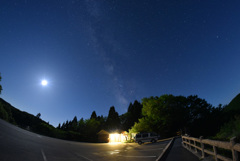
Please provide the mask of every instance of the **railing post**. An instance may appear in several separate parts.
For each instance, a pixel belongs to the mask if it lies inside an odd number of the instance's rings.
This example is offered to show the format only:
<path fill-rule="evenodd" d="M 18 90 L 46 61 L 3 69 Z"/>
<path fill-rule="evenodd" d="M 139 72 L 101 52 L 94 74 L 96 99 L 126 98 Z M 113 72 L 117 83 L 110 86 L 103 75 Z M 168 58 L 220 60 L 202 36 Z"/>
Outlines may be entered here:
<path fill-rule="evenodd" d="M 218 161 L 217 154 L 217 150 L 215 146 L 213 146 L 213 150 L 215 158 L 215 161 Z"/>
<path fill-rule="evenodd" d="M 231 147 L 232 155 L 233 161 L 238 161 L 238 151 L 235 151 L 233 147 L 234 147 L 235 143 L 235 141 L 236 137 L 234 137 L 230 139 Z"/>
<path fill-rule="evenodd" d="M 186 139 L 185 137 L 184 140 L 184 145 L 187 149 L 187 144 L 185 143 Z"/>
<path fill-rule="evenodd" d="M 205 158 L 204 148 L 204 144 L 202 142 L 203 136 L 200 136 L 200 141 L 202 152 L 202 159 Z"/>
<path fill-rule="evenodd" d="M 191 141 L 192 140 L 188 139 L 188 143 L 190 144 L 188 144 L 190 151 L 191 149 Z"/>
<path fill-rule="evenodd" d="M 182 145 L 185 146 L 185 142 L 184 144 L 185 139 L 185 137 L 184 139 L 182 135 Z"/>
<path fill-rule="evenodd" d="M 187 141 L 188 143 L 188 149 L 191 150 L 191 143 L 190 145 L 191 141 L 189 137 L 191 136 L 189 135 L 187 135 L 188 139 Z"/>
<path fill-rule="evenodd" d="M 195 145 L 194 149 L 195 147 L 195 151 L 197 154 L 196 142 L 194 139 L 194 147 Z"/>

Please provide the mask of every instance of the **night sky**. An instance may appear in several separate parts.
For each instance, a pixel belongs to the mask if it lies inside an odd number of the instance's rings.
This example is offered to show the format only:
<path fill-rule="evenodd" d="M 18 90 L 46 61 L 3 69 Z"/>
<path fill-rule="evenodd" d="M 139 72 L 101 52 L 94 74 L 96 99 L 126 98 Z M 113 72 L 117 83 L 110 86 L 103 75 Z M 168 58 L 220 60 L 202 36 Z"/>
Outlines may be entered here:
<path fill-rule="evenodd" d="M 0 0 L 0 70 L 2 78 L 1 84 L 3 88 L 1 97 L 14 106 L 35 115 L 41 112 L 41 118 L 55 126 L 74 117 L 88 119 L 94 110 L 99 115 L 107 116 L 111 106 L 115 106 L 116 111 L 120 114 L 125 113 L 130 102 L 139 101 L 144 97 L 157 96 L 168 94 L 188 96 L 197 95 L 214 106 L 228 104 L 240 91 L 240 0 L 229 1 L 223 0 L 95 0 Z M 40 85 L 43 79 L 48 81 L 47 86 Z"/>

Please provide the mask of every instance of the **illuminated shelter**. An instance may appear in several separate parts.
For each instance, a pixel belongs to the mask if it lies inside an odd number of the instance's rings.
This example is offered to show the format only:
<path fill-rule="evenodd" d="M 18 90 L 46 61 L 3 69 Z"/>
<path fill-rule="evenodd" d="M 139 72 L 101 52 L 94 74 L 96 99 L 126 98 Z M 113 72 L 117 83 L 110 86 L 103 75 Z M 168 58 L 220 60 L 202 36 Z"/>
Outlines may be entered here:
<path fill-rule="evenodd" d="M 110 133 L 104 130 L 102 130 L 97 133 L 98 137 L 98 142 L 102 142 L 107 143 L 107 142 L 111 143 L 120 142 L 124 142 L 130 139 L 127 132 L 125 131 L 124 131 L 120 133 L 121 132 Z"/>
<path fill-rule="evenodd" d="M 125 141 L 129 140 L 128 133 L 125 131 L 124 131 L 120 133 L 110 133 L 109 136 L 109 143 L 126 142 Z"/>
<path fill-rule="evenodd" d="M 109 142 L 109 132 L 105 131 L 106 130 L 102 130 L 97 133 L 98 137 L 98 142 L 107 143 Z"/>

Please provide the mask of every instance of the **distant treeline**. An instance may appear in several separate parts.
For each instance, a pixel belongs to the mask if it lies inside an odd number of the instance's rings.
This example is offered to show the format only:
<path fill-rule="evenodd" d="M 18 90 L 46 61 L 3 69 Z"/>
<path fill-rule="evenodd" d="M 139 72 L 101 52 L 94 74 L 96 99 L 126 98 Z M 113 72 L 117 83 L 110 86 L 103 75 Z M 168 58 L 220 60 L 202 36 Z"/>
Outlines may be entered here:
<path fill-rule="evenodd" d="M 221 103 L 218 107 L 214 107 L 205 101 L 205 100 L 192 95 L 187 97 L 182 96 L 164 95 L 156 97 L 143 98 L 141 103 L 137 101 L 130 104 L 126 113 L 119 115 L 114 106 L 110 107 L 108 116 L 97 116 L 96 112 L 93 111 L 90 118 L 85 120 L 82 118 L 78 120 L 76 116 L 72 120 L 68 120 L 61 124 L 56 128 L 41 119 L 39 114 L 35 116 L 26 112 L 22 112 L 0 98 L 0 118 L 1 118 L 22 128 L 41 134 L 62 139 L 89 142 L 97 142 L 97 133 L 103 129 L 109 132 L 129 131 L 130 133 L 141 132 L 155 132 L 159 134 L 163 137 L 175 136 L 178 132 L 190 134 L 192 136 L 197 137 L 201 136 L 219 139 L 228 139 L 234 136 L 240 137 L 240 93 L 228 105 L 222 106 Z"/>
<path fill-rule="evenodd" d="M 92 138 L 96 138 L 96 133 L 102 129 L 112 132 L 119 131 L 127 131 L 131 133 L 144 132 L 155 132 L 159 134 L 163 137 L 168 137 L 177 135 L 177 133 L 188 134 L 195 137 L 204 136 L 205 138 L 218 139 L 223 140 L 228 139 L 234 136 L 240 137 L 240 93 L 227 105 L 224 106 L 220 104 L 216 107 L 214 107 L 205 100 L 193 95 L 187 97 L 183 96 L 163 95 L 159 97 L 155 97 L 143 98 L 141 103 L 137 101 L 130 104 L 126 113 L 119 116 L 114 107 L 110 107 L 109 113 L 107 117 L 97 116 L 94 110 L 90 118 L 83 121 L 82 117 L 79 121 L 75 116 L 73 120 L 67 121 L 62 124 L 59 124 L 58 129 L 61 129 L 65 131 L 74 131 L 80 133 L 85 136 L 91 136 Z"/>
<path fill-rule="evenodd" d="M 138 120 L 141 116 L 142 105 L 136 100 L 133 105 L 131 102 L 128 109 L 128 112 L 120 116 L 115 110 L 114 106 L 110 107 L 109 113 L 108 117 L 97 116 L 95 111 L 92 112 L 90 119 L 82 119 L 78 120 L 76 116 L 72 120 L 64 122 L 61 126 L 61 124 L 56 128 L 44 121 L 40 118 L 41 114 L 40 113 L 35 116 L 26 112 L 21 111 L 14 107 L 10 104 L 1 98 L 0 99 L 0 118 L 20 127 L 24 129 L 29 130 L 36 133 L 48 136 L 62 139 L 69 140 L 88 142 L 97 142 L 97 134 L 101 129 L 105 129 L 109 132 L 118 132 L 122 130 L 127 130 L 133 126 Z"/>
<path fill-rule="evenodd" d="M 71 120 L 58 125 L 57 129 L 64 130 L 62 131 L 67 131 L 76 132 L 82 135 L 85 139 L 85 140 L 90 141 L 97 142 L 97 134 L 101 129 L 105 130 L 109 132 L 118 132 L 127 131 L 133 126 L 136 121 L 137 123 L 139 119 L 142 118 L 142 104 L 137 101 L 134 101 L 134 103 L 129 105 L 128 110 L 126 113 L 119 116 L 118 112 L 115 111 L 115 107 L 114 106 L 110 107 L 108 117 L 98 116 L 97 115 L 95 111 L 92 112 L 90 119 L 85 119 L 85 121 L 82 117 L 79 121 L 76 116 Z"/>

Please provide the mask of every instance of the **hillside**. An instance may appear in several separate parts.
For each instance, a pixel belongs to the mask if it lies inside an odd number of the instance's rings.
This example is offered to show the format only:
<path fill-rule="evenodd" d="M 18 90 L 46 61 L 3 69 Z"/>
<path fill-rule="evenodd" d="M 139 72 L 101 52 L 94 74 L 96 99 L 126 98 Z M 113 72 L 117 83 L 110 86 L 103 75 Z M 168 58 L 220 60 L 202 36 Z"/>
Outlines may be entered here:
<path fill-rule="evenodd" d="M 55 128 L 53 126 L 46 122 L 41 119 L 41 118 L 20 110 L 14 107 L 10 104 L 1 98 L 0 99 L 0 118 L 13 124 L 25 129 L 41 134 L 49 136 L 55 136 L 54 131 Z"/>
<path fill-rule="evenodd" d="M 9 122 L 17 125 L 23 128 L 28 128 L 35 129 L 37 125 L 41 124 L 42 123 L 47 124 L 46 122 L 40 119 L 40 118 L 26 112 L 20 110 L 14 107 L 10 104 L 1 98 L 0 99 L 0 118 L 1 118 Z"/>
<path fill-rule="evenodd" d="M 229 103 L 225 109 L 226 112 L 229 112 L 235 115 L 238 114 L 240 114 L 240 93 L 235 97 L 234 97 L 230 103 Z"/>
<path fill-rule="evenodd" d="M 239 141 L 240 139 L 240 103 L 240 94 L 237 95 L 237 96 L 233 98 L 231 102 L 225 107 L 223 111 L 222 120 L 224 120 L 225 124 L 221 127 L 221 130 L 217 133 L 216 138 L 217 139 L 223 139 L 221 140 L 229 139 L 236 136 L 238 139 Z"/>
<path fill-rule="evenodd" d="M 79 141 L 92 141 L 83 136 L 78 132 L 68 131 L 61 130 L 54 127 L 40 118 L 39 116 L 35 116 L 26 112 L 20 110 L 14 107 L 10 104 L 1 98 L 0 99 L 0 119 L 2 119 L 22 128 L 42 135 L 58 138 L 61 139 Z"/>

